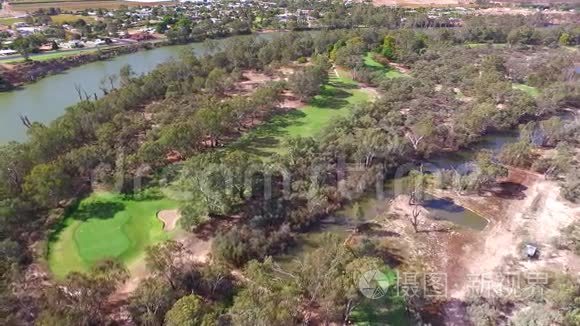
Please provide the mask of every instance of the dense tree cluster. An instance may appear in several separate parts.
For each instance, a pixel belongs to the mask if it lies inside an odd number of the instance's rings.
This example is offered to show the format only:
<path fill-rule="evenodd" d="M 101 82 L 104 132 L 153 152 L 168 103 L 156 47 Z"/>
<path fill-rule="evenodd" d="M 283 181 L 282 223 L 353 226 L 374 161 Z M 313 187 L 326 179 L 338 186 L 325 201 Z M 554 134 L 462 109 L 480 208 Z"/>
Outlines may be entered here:
<path fill-rule="evenodd" d="M 514 312 L 511 312 L 505 308 L 510 304 L 509 299 L 493 296 L 488 297 L 475 294 L 468 300 L 467 311 L 469 321 L 475 325 L 493 325 L 498 324 L 505 319 L 507 315 L 513 315 L 510 319 L 510 323 L 517 326 L 532 325 L 550 325 L 554 324 L 567 325 L 576 325 L 580 317 L 580 305 L 577 298 L 580 294 L 580 287 L 571 275 L 563 274 L 552 275 L 548 284 L 539 286 L 536 290 L 543 295 L 527 296 L 516 296 L 516 298 L 510 298 L 517 302 L 522 303 L 522 308 Z"/>
<path fill-rule="evenodd" d="M 558 70 L 552 74 L 520 73 L 518 77 L 547 89 L 538 98 L 512 87 L 510 56 L 528 51 L 514 48 L 470 47 L 452 42 L 521 41 L 527 32 L 512 32 L 529 23 L 523 21 L 485 26 L 476 18 L 464 28 L 438 32 L 410 30 L 388 31 L 369 29 L 284 34 L 268 42 L 250 38 L 237 39 L 200 58 L 189 52 L 143 76 L 135 76 L 129 66 L 103 82 L 103 98 L 77 90 L 81 101 L 48 126 L 22 118 L 29 128 L 29 142 L 0 146 L 0 264 L 3 310 L 18 304 L 8 286 L 27 262 L 23 253 L 32 239 L 31 231 L 43 230 L 53 222 L 48 216 L 61 214 L 67 200 L 88 193 L 91 181 L 119 185 L 127 193 L 138 176 L 151 183 L 159 182 L 156 171 L 170 164 L 166 178 L 171 188 L 187 195 L 182 199 L 183 225 L 190 230 L 209 220 L 235 215 L 241 221 L 215 237 L 211 252 L 223 266 L 190 266 L 175 258 L 184 249 L 172 242 L 148 249 L 147 261 L 155 276 L 141 283 L 130 301 L 129 310 L 133 320 L 140 324 L 202 324 L 224 319 L 239 324 L 252 324 L 256 317 L 276 323 L 296 322 L 305 319 L 296 302 L 316 303 L 323 321 L 345 321 L 350 308 L 359 299 L 344 271 L 364 269 L 379 263 L 373 258 L 354 256 L 332 238 L 327 249 L 317 251 L 289 270 L 279 270 L 268 257 L 287 250 L 298 232 L 305 231 L 346 202 L 357 198 L 373 185 L 383 182 L 402 163 L 423 159 L 437 152 L 454 151 L 479 140 L 485 133 L 509 129 L 525 121 L 539 120 L 563 109 L 580 107 L 578 84 L 570 77 L 567 56 L 543 59 Z M 355 70 L 365 68 L 361 57 L 370 51 L 387 59 L 406 63 L 412 72 L 406 78 L 373 78 L 381 94 L 376 100 L 353 108 L 347 116 L 336 120 L 316 138 L 292 138 L 283 144 L 285 151 L 263 161 L 242 149 L 224 148 L 250 128 L 271 116 L 283 90 L 292 90 L 305 101 L 315 95 L 326 80 L 330 62 Z M 104 317 L 84 304 L 89 301 L 102 302 L 117 284 L 100 285 L 112 272 L 121 280 L 124 273 L 110 265 L 105 273 L 75 274 L 65 280 L 74 293 L 57 288 L 47 295 L 66 305 L 40 307 L 42 319 L 47 324 L 63 320 L 76 324 L 92 324 L 86 318 L 99 322 Z M 578 135 L 574 128 L 561 132 L 556 119 L 539 122 L 526 139 L 505 149 L 499 159 L 509 164 L 530 165 L 530 141 L 541 137 L 542 146 L 555 146 Z M 287 82 L 267 84 L 246 95 L 230 95 L 246 69 L 267 72 L 301 58 L 310 58 Z M 478 190 L 506 173 L 490 152 L 480 152 L 473 161 L 478 173 L 468 173 L 459 180 L 464 190 Z M 226 268 L 244 268 L 243 276 L 249 280 L 234 298 Z M 545 165 L 552 170 L 567 171 L 566 150 L 560 145 L 557 156 Z M 271 284 L 271 276 L 279 272 L 290 274 L 288 282 Z M 563 189 L 577 198 L 579 181 Z M 376 24 L 401 24 L 388 16 Z M 83 303 L 72 310 L 64 309 L 72 302 Z M 330 15 L 324 19 L 339 25 L 339 19 Z M 185 162 L 172 166 L 175 157 Z"/>

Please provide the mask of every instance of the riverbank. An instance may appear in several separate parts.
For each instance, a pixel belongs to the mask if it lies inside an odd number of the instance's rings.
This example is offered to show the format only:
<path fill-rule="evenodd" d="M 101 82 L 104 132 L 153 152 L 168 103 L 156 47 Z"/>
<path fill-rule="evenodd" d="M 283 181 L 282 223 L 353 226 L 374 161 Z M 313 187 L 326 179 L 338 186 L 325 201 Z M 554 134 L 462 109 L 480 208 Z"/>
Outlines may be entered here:
<path fill-rule="evenodd" d="M 76 89 L 80 88 L 83 94 L 91 96 L 102 94 L 103 80 L 109 81 L 109 77 L 118 74 L 121 68 L 129 64 L 136 76 L 147 74 L 160 64 L 170 61 L 186 50 L 200 56 L 206 54 L 211 50 L 206 42 L 195 42 L 190 44 L 161 46 L 145 51 L 138 51 L 124 55 L 113 56 L 109 59 L 90 62 L 63 70 L 58 73 L 39 79 L 35 82 L 8 92 L 0 92 L 0 145 L 13 141 L 25 141 L 27 137 L 27 129 L 21 122 L 20 116 L 26 116 L 31 121 L 47 124 L 62 116 L 66 108 L 79 102 L 79 98 Z M 267 40 L 279 34 L 275 33 L 259 33 L 248 36 L 234 36 L 230 38 L 217 39 L 214 43 L 221 46 L 237 38 L 254 37 Z M 119 85 L 117 80 L 114 85 Z"/>
<path fill-rule="evenodd" d="M 175 44 L 165 39 L 157 39 L 157 40 L 134 43 L 134 44 L 114 46 L 102 49 L 98 48 L 91 50 L 78 51 L 76 55 L 65 56 L 63 51 L 62 54 L 53 58 L 38 60 L 19 61 L 17 57 L 5 63 L 0 62 L 0 75 L 1 79 L 8 83 L 11 87 L 0 88 L 0 92 L 11 91 L 22 87 L 28 84 L 36 82 L 46 77 L 57 74 L 72 68 L 95 62 L 108 60 L 123 55 L 165 46 L 178 45 L 183 45 L 202 42 L 197 40 L 186 43 Z M 256 31 L 246 35 L 256 35 L 280 32 L 284 32 L 285 30 L 278 31 L 274 30 L 267 30 L 265 31 Z M 237 34 L 233 35 L 225 35 L 222 39 L 247 34 Z"/>
<path fill-rule="evenodd" d="M 93 62 L 107 60 L 121 55 L 133 53 L 143 50 L 147 50 L 168 44 L 166 41 L 158 42 L 147 42 L 111 47 L 103 49 L 98 48 L 93 51 L 85 51 L 69 56 L 60 56 L 53 59 L 43 60 L 34 60 L 11 63 L 0 63 L 0 74 L 4 80 L 13 87 L 5 90 L 7 91 L 24 86 L 24 85 L 35 82 L 45 77 L 57 74 L 69 69 Z"/>

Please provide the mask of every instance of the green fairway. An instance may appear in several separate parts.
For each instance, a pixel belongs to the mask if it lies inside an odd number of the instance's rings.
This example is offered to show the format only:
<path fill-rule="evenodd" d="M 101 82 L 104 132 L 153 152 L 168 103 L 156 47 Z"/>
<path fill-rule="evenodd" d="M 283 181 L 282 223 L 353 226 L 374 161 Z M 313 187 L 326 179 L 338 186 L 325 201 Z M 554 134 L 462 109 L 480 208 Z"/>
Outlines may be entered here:
<path fill-rule="evenodd" d="M 158 211 L 177 207 L 177 203 L 161 196 L 149 196 L 149 198 L 130 198 L 115 194 L 100 191 L 81 201 L 77 207 L 67 216 L 50 237 L 48 260 L 51 269 L 56 277 L 61 278 L 72 271 L 86 271 L 97 261 L 108 258 L 118 259 L 127 264 L 142 256 L 145 248 L 149 245 L 169 238 L 171 234 L 162 230 L 163 224 L 155 217 Z"/>
<path fill-rule="evenodd" d="M 537 97 L 539 95 L 539 91 L 536 87 L 528 86 L 529 85 L 515 83 L 511 86 L 515 89 L 516 89 L 520 90 L 528 94 L 533 97 Z"/>
<path fill-rule="evenodd" d="M 277 152 L 283 152 L 282 139 L 296 137 L 310 137 L 315 136 L 335 118 L 347 115 L 353 105 L 364 103 L 369 99 L 369 94 L 358 88 L 357 83 L 350 79 L 333 76 L 329 80 L 328 84 L 324 85 L 321 92 L 310 101 L 308 105 L 299 109 L 273 118 L 268 122 L 249 133 L 233 144 L 231 148 L 239 149 L 260 156 L 265 157 Z"/>
<path fill-rule="evenodd" d="M 406 76 L 406 75 L 395 69 L 391 67 L 387 67 L 377 61 L 373 58 L 373 54 L 372 52 L 368 52 L 364 57 L 364 64 L 365 66 L 383 74 L 388 78 L 395 78 L 402 77 Z"/>

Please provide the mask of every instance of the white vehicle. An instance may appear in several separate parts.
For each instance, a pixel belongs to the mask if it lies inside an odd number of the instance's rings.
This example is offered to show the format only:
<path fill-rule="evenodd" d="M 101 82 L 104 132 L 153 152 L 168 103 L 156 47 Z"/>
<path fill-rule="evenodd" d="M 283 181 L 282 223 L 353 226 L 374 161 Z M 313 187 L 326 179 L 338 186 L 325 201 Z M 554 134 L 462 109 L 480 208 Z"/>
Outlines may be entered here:
<path fill-rule="evenodd" d="M 8 49 L 4 50 L 0 50 L 0 56 L 8 56 L 17 54 L 18 52 L 14 50 Z"/>

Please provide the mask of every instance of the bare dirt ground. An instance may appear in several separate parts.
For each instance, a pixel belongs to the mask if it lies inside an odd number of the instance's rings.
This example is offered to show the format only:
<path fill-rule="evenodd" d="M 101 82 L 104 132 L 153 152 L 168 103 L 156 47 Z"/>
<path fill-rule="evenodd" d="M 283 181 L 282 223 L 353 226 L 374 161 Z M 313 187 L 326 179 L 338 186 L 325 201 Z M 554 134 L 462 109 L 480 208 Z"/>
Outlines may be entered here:
<path fill-rule="evenodd" d="M 386 220 L 385 228 L 397 234 L 397 238 L 405 243 L 411 264 L 422 265 L 425 273 L 447 273 L 448 283 L 448 288 L 454 288 L 458 286 L 456 280 L 466 271 L 463 265 L 457 263 L 456 256 L 463 255 L 463 245 L 475 241 L 477 235 L 477 231 L 455 228 L 452 223 L 428 218 L 429 212 L 422 207 L 418 222 L 417 233 L 412 226 L 411 219 L 413 208 L 409 203 L 409 197 L 405 195 L 400 195 L 392 201 L 388 215 L 395 216 L 399 218 Z"/>
<path fill-rule="evenodd" d="M 234 88 L 226 93 L 229 95 L 250 95 L 256 88 L 267 85 L 268 83 L 286 80 L 298 69 L 306 66 L 311 63 L 307 62 L 305 63 L 291 63 L 290 65 L 279 67 L 268 73 L 254 70 L 244 70 L 242 73 L 242 80 L 237 82 Z"/>
<path fill-rule="evenodd" d="M 290 75 L 294 73 L 296 67 L 283 67 L 278 69 L 273 74 L 269 74 L 252 70 L 247 70 L 242 72 L 242 80 L 236 84 L 236 87 L 227 93 L 231 96 L 236 95 L 241 95 L 243 96 L 252 94 L 258 87 L 264 86 L 272 82 L 287 80 Z M 283 90 L 281 98 L 281 101 L 278 106 L 283 109 L 297 109 L 307 104 L 301 101 L 291 92 L 287 90 Z"/>
<path fill-rule="evenodd" d="M 306 105 L 306 103 L 294 95 L 291 91 L 286 90 L 282 92 L 282 100 L 280 104 L 280 107 L 286 110 L 289 109 L 297 109 L 302 107 Z"/>
<path fill-rule="evenodd" d="M 181 218 L 181 215 L 179 211 L 180 210 L 174 209 L 170 210 L 163 210 L 157 213 L 157 218 L 161 220 L 164 226 L 164 228 L 163 226 L 164 231 L 170 231 L 174 229 L 178 220 Z"/>
<path fill-rule="evenodd" d="M 389 62 L 389 65 L 393 67 L 397 70 L 404 74 L 411 74 L 411 70 L 409 67 L 402 64 L 393 62 Z"/>
<path fill-rule="evenodd" d="M 554 239 L 560 236 L 561 229 L 580 218 L 580 205 L 574 205 L 560 197 L 560 188 L 557 182 L 552 180 L 545 180 L 543 176 L 532 172 L 511 168 L 509 176 L 484 194 L 474 195 L 463 195 L 450 191 L 434 190 L 434 195 L 451 198 L 455 203 L 475 212 L 489 220 L 488 226 L 482 231 L 452 228 L 448 223 L 428 219 L 426 211 L 422 211 L 419 221 L 419 232 L 414 231 L 410 221 L 412 208 L 408 203 L 408 197 L 402 195 L 393 200 L 389 214 L 398 216 L 398 219 L 385 219 L 384 228 L 395 233 L 398 241 L 403 241 L 411 257 L 425 263 L 425 272 L 442 272 L 447 274 L 447 296 L 452 299 L 464 299 L 473 285 L 472 278 L 477 276 L 494 275 L 504 275 L 509 272 L 524 275 L 531 272 L 558 271 L 572 273 L 580 273 L 580 258 L 567 250 L 558 249 L 554 244 Z M 526 259 L 523 254 L 523 245 L 531 243 L 538 247 L 540 252 L 538 259 Z M 491 286 L 501 287 L 505 285 L 500 277 L 489 280 Z"/>
<path fill-rule="evenodd" d="M 492 197 L 467 198 L 463 201 L 468 209 L 474 205 L 478 211 L 482 211 L 485 207 L 492 222 L 484 232 L 478 237 L 478 241 L 466 246 L 466 254 L 460 260 L 470 275 L 483 275 L 513 273 L 524 273 L 546 271 L 555 271 L 575 273 L 580 272 L 580 259 L 569 251 L 556 248 L 553 241 L 559 237 L 562 229 L 574 221 L 580 219 L 580 206 L 571 204 L 560 196 L 560 188 L 556 181 L 546 180 L 541 175 L 526 171 L 512 168 L 504 186 L 520 188 L 520 191 L 493 194 Z M 540 253 L 538 259 L 528 259 L 523 256 L 523 249 L 525 244 L 532 244 L 539 248 Z M 469 289 L 464 279 L 460 287 L 451 293 L 452 297 L 463 298 Z M 501 288 L 502 284 L 499 283 L 494 285 Z M 499 281 L 491 279 L 491 283 Z"/>
<path fill-rule="evenodd" d="M 235 88 L 230 92 L 228 92 L 228 95 L 247 95 L 251 94 L 257 88 L 271 82 L 280 81 L 281 77 L 276 74 L 270 75 L 265 73 L 252 70 L 246 70 L 242 72 L 242 80 L 236 83 Z"/>

